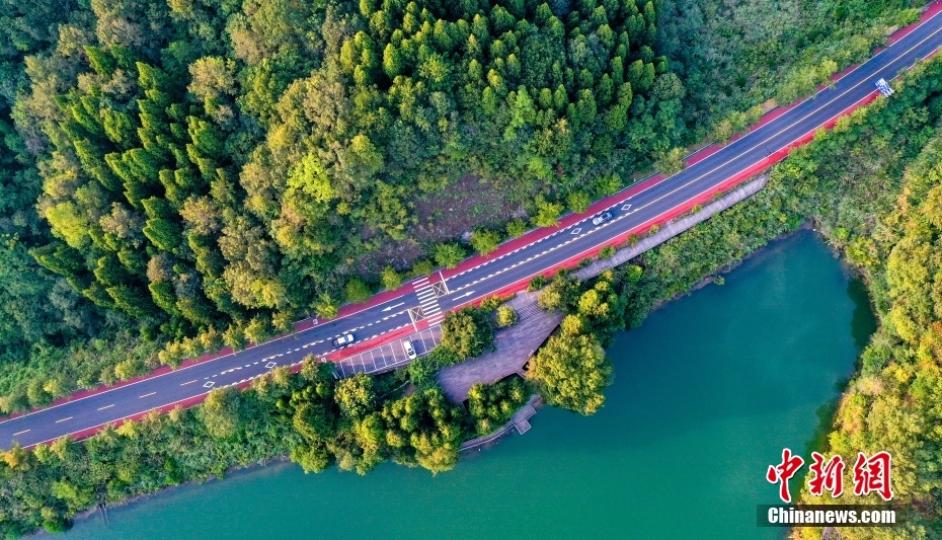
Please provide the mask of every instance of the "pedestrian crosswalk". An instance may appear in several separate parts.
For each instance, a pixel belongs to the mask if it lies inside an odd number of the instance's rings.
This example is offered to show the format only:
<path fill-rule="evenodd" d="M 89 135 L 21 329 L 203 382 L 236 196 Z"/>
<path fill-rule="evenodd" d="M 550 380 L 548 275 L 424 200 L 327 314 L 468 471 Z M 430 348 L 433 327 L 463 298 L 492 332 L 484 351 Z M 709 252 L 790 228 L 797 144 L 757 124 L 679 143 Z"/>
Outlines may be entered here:
<path fill-rule="evenodd" d="M 442 310 L 438 302 L 438 295 L 433 285 L 429 283 L 428 277 L 422 277 L 412 282 L 413 287 L 420 303 L 418 313 L 421 319 L 427 320 L 428 324 L 432 326 L 439 324 L 445 318 L 445 314 Z"/>

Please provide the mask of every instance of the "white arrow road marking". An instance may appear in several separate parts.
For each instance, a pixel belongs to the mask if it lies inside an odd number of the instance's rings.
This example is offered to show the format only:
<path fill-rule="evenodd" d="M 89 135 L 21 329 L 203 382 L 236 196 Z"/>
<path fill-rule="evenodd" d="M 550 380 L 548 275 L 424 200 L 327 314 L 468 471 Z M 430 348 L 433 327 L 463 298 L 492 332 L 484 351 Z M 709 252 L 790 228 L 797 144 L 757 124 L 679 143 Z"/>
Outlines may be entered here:
<path fill-rule="evenodd" d="M 405 302 L 401 302 L 387 307 L 381 310 L 383 312 L 387 312 L 397 307 L 401 306 L 405 304 Z"/>
<path fill-rule="evenodd" d="M 468 292 L 461 295 L 455 297 L 455 299 L 459 299 L 467 297 L 473 294 L 475 291 L 471 290 L 473 291 L 468 291 Z"/>

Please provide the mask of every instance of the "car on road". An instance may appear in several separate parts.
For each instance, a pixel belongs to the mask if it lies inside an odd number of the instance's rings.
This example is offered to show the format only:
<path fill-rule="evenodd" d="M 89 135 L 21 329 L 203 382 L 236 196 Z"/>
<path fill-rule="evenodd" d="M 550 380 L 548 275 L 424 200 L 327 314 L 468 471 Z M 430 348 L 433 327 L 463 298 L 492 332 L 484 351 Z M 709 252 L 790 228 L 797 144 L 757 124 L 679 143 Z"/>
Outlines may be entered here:
<path fill-rule="evenodd" d="M 610 211 L 606 211 L 599 214 L 592 219 L 592 224 L 597 226 L 608 221 L 612 219 L 613 215 Z"/>
<path fill-rule="evenodd" d="M 404 340 L 402 343 L 403 349 L 405 353 L 410 360 L 414 360 L 417 358 L 417 354 L 413 344 L 410 340 Z"/>
<path fill-rule="evenodd" d="M 340 347 L 351 344 L 355 341 L 355 335 L 352 333 L 347 333 L 335 338 L 333 342 L 335 346 Z"/>
<path fill-rule="evenodd" d="M 889 85 L 885 79 L 881 78 L 875 83 L 876 88 L 886 97 L 893 95 L 894 91 Z"/>

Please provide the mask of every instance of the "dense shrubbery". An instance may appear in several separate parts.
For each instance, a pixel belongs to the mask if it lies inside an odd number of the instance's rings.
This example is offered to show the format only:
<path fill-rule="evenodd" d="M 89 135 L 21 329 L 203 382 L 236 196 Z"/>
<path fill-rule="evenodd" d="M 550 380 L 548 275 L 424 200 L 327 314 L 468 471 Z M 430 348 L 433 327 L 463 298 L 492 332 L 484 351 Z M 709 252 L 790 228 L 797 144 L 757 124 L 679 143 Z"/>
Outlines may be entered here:
<path fill-rule="evenodd" d="M 154 416 L 105 431 L 80 444 L 63 440 L 27 452 L 18 448 L 0 454 L 0 535 L 5 537 L 25 534 L 39 527 L 60 531 L 72 516 L 94 504 L 114 502 L 184 482 L 222 475 L 228 470 L 288 455 L 307 472 L 318 472 L 331 465 L 363 474 L 385 459 L 409 466 L 420 466 L 437 474 L 456 465 L 460 442 L 475 435 L 475 428 L 485 417 L 496 423 L 529 397 L 519 381 L 477 386 L 476 395 L 484 400 L 472 399 L 471 414 L 462 406 L 449 403 L 438 388 L 430 385 L 406 395 L 401 394 L 403 387 L 395 373 L 372 378 L 362 374 L 337 381 L 330 365 L 307 360 L 298 376 L 282 367 L 254 382 L 251 390 L 241 392 L 231 389 L 213 391 L 202 406 Z"/>
<path fill-rule="evenodd" d="M 419 357 L 411 362 L 405 369 L 405 373 L 410 383 L 422 388 L 426 387 L 435 383 L 434 377 L 439 370 L 443 368 L 454 364 L 458 362 L 458 358 L 453 352 L 446 348 L 442 347 L 438 347 L 426 355 Z"/>
<path fill-rule="evenodd" d="M 780 0 L 773 2 L 761 0 L 673 0 L 660 5 L 658 51 L 667 56 L 687 89 L 683 115 L 698 137 L 709 135 L 724 140 L 747 126 L 762 113 L 762 104 L 771 98 L 783 105 L 809 93 L 836 71 L 868 56 L 872 48 L 882 43 L 889 30 L 916 19 L 925 2 L 917 0 Z"/>
<path fill-rule="evenodd" d="M 597 411 L 604 403 L 604 390 L 611 381 L 613 370 L 604 350 L 613 334 L 624 327 L 625 298 L 621 290 L 622 274 L 609 271 L 596 278 L 592 284 L 581 286 L 565 276 L 558 277 L 542 293 L 538 303 L 545 309 L 561 309 L 568 313 L 564 318 L 558 332 L 550 337 L 529 362 L 526 373 L 527 378 L 534 382 L 548 403 L 589 415 Z"/>
<path fill-rule="evenodd" d="M 479 308 L 466 308 L 460 311 L 448 313 L 442 323 L 441 328 L 442 333 L 441 346 L 451 351 L 459 361 L 480 355 L 492 349 L 494 338 L 494 323 L 492 311 Z"/>
<path fill-rule="evenodd" d="M 509 420 L 515 411 L 528 401 L 529 393 L 526 383 L 516 375 L 509 378 L 489 385 L 483 384 L 475 384 L 468 391 L 468 412 L 478 435 L 485 435 L 491 433 Z"/>
<path fill-rule="evenodd" d="M 845 245 L 848 258 L 865 270 L 881 316 L 881 325 L 861 355 L 860 370 L 842 397 L 827 442 L 827 453 L 842 455 L 847 463 L 853 460 L 859 451 L 870 453 L 885 450 L 893 455 L 893 485 L 894 503 L 913 510 L 900 528 L 893 529 L 893 538 L 933 538 L 942 533 L 938 500 L 940 456 L 942 452 L 942 436 L 934 427 L 942 421 L 942 374 L 939 367 L 942 356 L 942 299 L 938 292 L 942 283 L 942 204 L 942 136 L 937 135 L 908 169 L 894 191 L 902 193 L 891 211 L 874 215 L 872 228 L 860 230 L 837 229 L 833 231 Z M 875 537 L 869 529 L 848 529 L 844 535 L 848 539 Z M 797 538 L 820 539 L 821 531 L 801 531 Z M 848 499 L 847 504 L 880 502 L 876 497 L 865 500 Z M 804 493 L 804 499 L 810 503 L 818 501 Z"/>
<path fill-rule="evenodd" d="M 146 369 L 152 368 L 156 345 L 126 332 L 118 332 L 107 337 L 71 342 L 68 347 L 57 347 L 51 344 L 39 343 L 32 348 L 30 362 L 11 362 L 3 367 L 4 371 L 0 381 L 0 414 L 44 405 L 71 392 L 77 387 L 89 387 L 100 383 L 110 383 L 137 375 Z"/>

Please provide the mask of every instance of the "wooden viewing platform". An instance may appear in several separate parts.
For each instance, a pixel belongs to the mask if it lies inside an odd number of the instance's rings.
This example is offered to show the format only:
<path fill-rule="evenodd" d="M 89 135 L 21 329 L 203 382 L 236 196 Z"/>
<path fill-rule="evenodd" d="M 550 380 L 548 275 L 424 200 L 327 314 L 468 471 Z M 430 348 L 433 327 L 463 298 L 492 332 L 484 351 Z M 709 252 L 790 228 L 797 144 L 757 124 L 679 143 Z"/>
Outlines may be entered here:
<path fill-rule="evenodd" d="M 559 324 L 563 317 L 563 313 L 542 311 L 537 304 L 538 292 L 522 292 L 505 304 L 517 312 L 518 319 L 515 325 L 497 332 L 495 338 L 495 349 L 481 356 L 456 365 L 443 368 L 437 375 L 439 384 L 447 396 L 454 402 L 460 402 L 464 400 L 471 386 L 478 383 L 494 383 L 514 373 L 520 373 L 529 359 Z"/>

